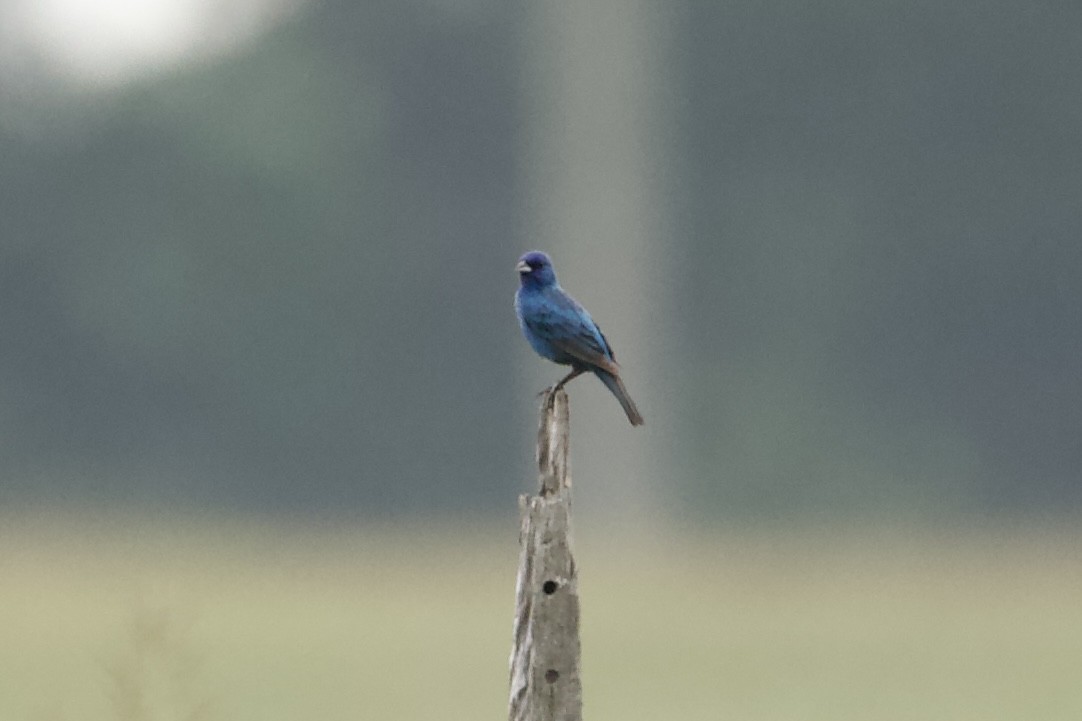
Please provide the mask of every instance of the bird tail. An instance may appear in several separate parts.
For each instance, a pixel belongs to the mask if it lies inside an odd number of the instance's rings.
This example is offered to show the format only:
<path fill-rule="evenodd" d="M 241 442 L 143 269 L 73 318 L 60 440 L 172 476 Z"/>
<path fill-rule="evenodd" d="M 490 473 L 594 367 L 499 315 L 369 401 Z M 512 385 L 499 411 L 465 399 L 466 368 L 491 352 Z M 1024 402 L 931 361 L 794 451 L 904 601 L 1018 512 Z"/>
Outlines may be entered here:
<path fill-rule="evenodd" d="M 617 398 L 625 412 L 629 420 L 633 426 L 639 426 L 644 424 L 644 420 L 627 391 L 619 376 L 610 373 L 602 370 L 596 370 L 595 373 L 604 384 L 613 394 Z"/>

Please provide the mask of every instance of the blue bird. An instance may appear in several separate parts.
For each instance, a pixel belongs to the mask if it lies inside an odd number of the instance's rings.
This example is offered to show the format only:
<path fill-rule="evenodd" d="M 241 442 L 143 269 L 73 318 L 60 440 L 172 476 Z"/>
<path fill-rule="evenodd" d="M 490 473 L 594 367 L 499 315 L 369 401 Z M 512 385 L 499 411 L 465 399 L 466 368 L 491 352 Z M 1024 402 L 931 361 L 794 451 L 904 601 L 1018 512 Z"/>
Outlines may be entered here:
<path fill-rule="evenodd" d="M 554 386 L 553 391 L 562 388 L 567 382 L 588 371 L 593 372 L 617 398 L 633 426 L 643 425 L 644 421 L 622 383 L 611 346 L 585 309 L 559 286 L 552 263 L 548 255 L 538 250 L 524 254 L 516 267 L 521 283 L 515 297 L 515 309 L 523 334 L 536 352 L 543 357 L 559 364 L 572 366 L 571 372 Z"/>

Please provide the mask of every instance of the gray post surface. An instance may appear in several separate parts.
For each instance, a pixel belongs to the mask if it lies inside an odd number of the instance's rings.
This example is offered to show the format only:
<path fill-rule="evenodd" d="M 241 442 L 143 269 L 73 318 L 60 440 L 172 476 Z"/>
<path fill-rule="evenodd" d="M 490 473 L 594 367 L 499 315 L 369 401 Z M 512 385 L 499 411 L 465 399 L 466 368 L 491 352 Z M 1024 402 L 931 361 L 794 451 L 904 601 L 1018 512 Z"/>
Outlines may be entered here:
<path fill-rule="evenodd" d="M 568 470 L 569 420 L 568 397 L 562 389 L 554 393 L 546 391 L 542 399 L 537 451 L 541 488 L 537 496 L 520 496 L 520 559 L 517 578 L 513 647 L 510 662 L 509 721 L 582 721 L 580 668 L 579 601 L 577 591 L 577 573 L 571 546 L 571 481 Z"/>

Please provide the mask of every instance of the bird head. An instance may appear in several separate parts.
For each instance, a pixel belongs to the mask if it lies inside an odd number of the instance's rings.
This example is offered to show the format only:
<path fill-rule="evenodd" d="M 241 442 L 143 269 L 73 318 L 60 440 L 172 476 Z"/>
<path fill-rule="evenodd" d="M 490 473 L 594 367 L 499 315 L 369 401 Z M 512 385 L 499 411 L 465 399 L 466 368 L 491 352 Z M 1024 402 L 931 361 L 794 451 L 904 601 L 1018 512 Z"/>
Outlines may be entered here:
<path fill-rule="evenodd" d="M 516 268 L 523 286 L 543 287 L 557 284 L 556 275 L 551 260 L 548 255 L 540 251 L 530 251 L 521 257 Z"/>

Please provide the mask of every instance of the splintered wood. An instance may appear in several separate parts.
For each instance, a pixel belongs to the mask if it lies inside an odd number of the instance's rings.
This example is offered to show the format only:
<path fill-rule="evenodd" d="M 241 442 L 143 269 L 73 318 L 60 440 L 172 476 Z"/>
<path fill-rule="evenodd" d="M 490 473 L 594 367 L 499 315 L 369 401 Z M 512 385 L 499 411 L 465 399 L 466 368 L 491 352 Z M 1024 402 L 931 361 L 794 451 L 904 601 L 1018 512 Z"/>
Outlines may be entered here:
<path fill-rule="evenodd" d="M 509 721 L 582 721 L 582 697 L 580 674 L 579 603 L 577 588 L 577 574 L 571 546 L 571 484 L 568 467 L 569 415 L 567 394 L 562 389 L 546 392 L 542 400 L 537 449 L 541 488 L 537 496 L 521 496 L 520 560 L 517 578 L 514 641 L 510 662 Z"/>

